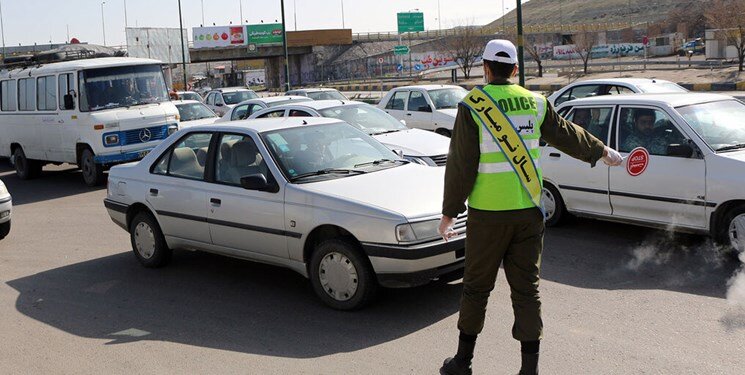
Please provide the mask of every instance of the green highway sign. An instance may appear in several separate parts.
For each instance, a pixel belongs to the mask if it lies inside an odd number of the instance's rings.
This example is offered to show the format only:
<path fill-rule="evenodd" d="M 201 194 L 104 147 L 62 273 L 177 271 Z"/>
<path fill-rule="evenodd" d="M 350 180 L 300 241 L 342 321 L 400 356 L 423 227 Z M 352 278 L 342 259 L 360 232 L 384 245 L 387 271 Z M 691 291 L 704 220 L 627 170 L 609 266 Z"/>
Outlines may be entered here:
<path fill-rule="evenodd" d="M 283 27 L 281 23 L 275 24 L 262 24 L 246 25 L 248 41 L 249 44 L 255 44 L 256 46 L 272 44 L 282 44 L 283 40 Z"/>
<path fill-rule="evenodd" d="M 394 55 L 404 55 L 409 53 L 410 51 L 409 47 L 405 45 L 397 45 L 399 46 L 394 46 Z"/>
<path fill-rule="evenodd" d="M 424 31 L 424 17 L 422 12 L 404 12 L 400 13 L 397 13 L 398 27 L 398 34 L 409 32 L 417 32 Z"/>

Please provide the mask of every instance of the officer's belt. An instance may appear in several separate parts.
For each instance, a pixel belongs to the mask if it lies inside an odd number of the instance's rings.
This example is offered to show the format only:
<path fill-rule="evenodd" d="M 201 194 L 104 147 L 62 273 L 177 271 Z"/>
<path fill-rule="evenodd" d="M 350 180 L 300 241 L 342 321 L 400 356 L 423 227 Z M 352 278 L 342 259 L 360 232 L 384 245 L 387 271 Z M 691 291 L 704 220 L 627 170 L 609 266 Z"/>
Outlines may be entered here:
<path fill-rule="evenodd" d="M 471 91 L 462 103 L 474 114 L 500 147 L 512 169 L 518 177 L 523 187 L 536 207 L 542 209 L 540 202 L 542 187 L 534 162 L 522 138 L 518 133 L 510 120 L 492 98 L 480 88 Z"/>

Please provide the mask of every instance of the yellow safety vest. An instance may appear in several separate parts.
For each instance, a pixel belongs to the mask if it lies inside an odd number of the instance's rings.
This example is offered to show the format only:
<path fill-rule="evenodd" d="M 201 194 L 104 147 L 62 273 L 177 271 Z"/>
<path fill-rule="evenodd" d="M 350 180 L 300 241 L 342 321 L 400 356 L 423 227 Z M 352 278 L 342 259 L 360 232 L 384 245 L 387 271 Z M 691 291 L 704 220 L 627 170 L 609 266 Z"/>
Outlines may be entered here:
<path fill-rule="evenodd" d="M 488 85 L 482 88 L 474 88 L 462 102 L 470 111 L 479 128 L 480 152 L 478 175 L 468 201 L 469 206 L 480 210 L 495 211 L 515 210 L 536 207 L 541 208 L 542 174 L 540 166 L 540 130 L 546 115 L 547 106 L 545 97 L 531 92 L 518 85 Z"/>

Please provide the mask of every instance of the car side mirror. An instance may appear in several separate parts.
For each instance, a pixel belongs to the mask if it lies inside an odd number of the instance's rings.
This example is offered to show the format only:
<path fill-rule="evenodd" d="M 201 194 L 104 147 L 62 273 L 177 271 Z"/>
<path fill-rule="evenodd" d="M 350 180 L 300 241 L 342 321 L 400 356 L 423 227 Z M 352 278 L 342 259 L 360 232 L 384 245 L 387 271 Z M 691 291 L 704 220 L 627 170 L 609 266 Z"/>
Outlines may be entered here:
<path fill-rule="evenodd" d="M 432 108 L 428 105 L 423 105 L 419 107 L 417 111 L 422 112 L 432 112 Z"/>
<path fill-rule="evenodd" d="M 397 156 L 398 154 L 399 158 L 404 158 L 404 155 L 403 150 L 394 149 L 392 150 Z"/>
<path fill-rule="evenodd" d="M 64 105 L 64 109 L 66 110 L 70 110 L 74 109 L 74 99 L 72 94 L 67 94 L 63 96 Z"/>
<path fill-rule="evenodd" d="M 693 147 L 687 144 L 670 144 L 667 149 L 667 156 L 679 157 L 686 158 L 691 158 L 694 152 Z"/>
<path fill-rule="evenodd" d="M 270 192 L 274 193 L 279 191 L 278 185 L 268 182 L 265 175 L 261 173 L 253 174 L 241 177 L 240 181 L 241 185 L 244 189 L 251 190 Z"/>
<path fill-rule="evenodd" d="M 220 102 L 216 102 L 215 105 L 219 107 L 225 106 L 224 105 L 224 103 Z"/>

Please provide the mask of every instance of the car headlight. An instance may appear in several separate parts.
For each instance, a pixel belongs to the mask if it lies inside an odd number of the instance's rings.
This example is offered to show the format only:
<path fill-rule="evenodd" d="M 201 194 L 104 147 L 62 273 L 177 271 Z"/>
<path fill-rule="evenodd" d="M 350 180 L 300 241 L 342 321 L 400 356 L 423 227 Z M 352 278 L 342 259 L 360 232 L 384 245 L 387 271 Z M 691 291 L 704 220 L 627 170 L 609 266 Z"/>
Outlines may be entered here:
<path fill-rule="evenodd" d="M 396 228 L 396 237 L 399 242 L 408 242 L 425 240 L 438 237 L 439 235 L 437 231 L 439 226 L 439 219 L 398 225 Z"/>
<path fill-rule="evenodd" d="M 5 195 L 9 193 L 6 186 L 5 185 L 1 180 L 0 183 L 0 195 Z"/>
<path fill-rule="evenodd" d="M 169 136 L 178 131 L 178 126 L 174 125 L 172 125 L 168 127 L 168 131 L 167 133 Z"/>
<path fill-rule="evenodd" d="M 166 117 L 166 121 L 177 121 L 181 118 L 180 117 L 177 113 L 177 115 L 167 115 Z"/>
<path fill-rule="evenodd" d="M 110 134 L 105 136 L 104 141 L 106 146 L 111 146 L 120 144 L 119 143 L 119 135 L 117 134 Z"/>
<path fill-rule="evenodd" d="M 406 156 L 405 154 L 404 159 L 417 164 L 428 166 L 436 166 L 436 164 L 431 158 L 422 156 L 418 157 L 412 156 Z"/>

